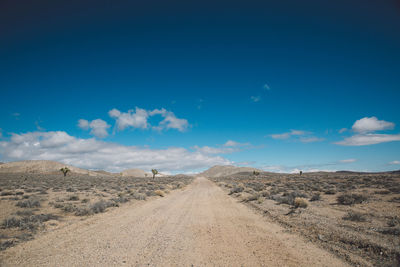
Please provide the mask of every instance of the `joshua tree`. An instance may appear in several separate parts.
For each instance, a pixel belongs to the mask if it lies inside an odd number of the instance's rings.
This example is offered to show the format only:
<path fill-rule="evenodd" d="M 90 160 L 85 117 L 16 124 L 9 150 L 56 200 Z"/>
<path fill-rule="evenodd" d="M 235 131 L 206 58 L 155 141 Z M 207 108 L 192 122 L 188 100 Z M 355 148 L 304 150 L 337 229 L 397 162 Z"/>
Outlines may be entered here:
<path fill-rule="evenodd" d="M 301 176 L 303 172 L 301 170 L 299 174 L 301 175 L 299 176 Z"/>
<path fill-rule="evenodd" d="M 153 175 L 153 179 L 154 179 L 156 174 L 158 174 L 158 171 L 155 169 L 153 169 L 151 170 Z"/>
<path fill-rule="evenodd" d="M 66 167 L 61 168 L 60 171 L 64 174 L 64 178 L 66 176 L 69 171 L 70 173 L 70 169 Z"/>
<path fill-rule="evenodd" d="M 254 170 L 253 171 L 253 175 L 258 176 L 260 173 L 258 171 Z"/>

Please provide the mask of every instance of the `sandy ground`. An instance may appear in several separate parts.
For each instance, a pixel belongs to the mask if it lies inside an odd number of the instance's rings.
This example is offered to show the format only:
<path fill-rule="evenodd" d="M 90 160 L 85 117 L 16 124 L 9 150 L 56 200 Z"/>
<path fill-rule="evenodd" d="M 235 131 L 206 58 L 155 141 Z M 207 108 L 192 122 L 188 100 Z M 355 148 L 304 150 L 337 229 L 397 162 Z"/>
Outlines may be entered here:
<path fill-rule="evenodd" d="M 42 235 L 34 240 L 18 245 L 3 252 L 0 257 L 2 266 L 118 266 L 122 265 L 131 266 L 347 266 L 344 262 L 327 252 L 306 241 L 300 237 L 286 232 L 283 228 L 266 220 L 229 196 L 213 183 L 204 178 L 198 178 L 184 190 L 172 193 L 166 197 L 139 204 L 130 204 L 111 211 Z"/>

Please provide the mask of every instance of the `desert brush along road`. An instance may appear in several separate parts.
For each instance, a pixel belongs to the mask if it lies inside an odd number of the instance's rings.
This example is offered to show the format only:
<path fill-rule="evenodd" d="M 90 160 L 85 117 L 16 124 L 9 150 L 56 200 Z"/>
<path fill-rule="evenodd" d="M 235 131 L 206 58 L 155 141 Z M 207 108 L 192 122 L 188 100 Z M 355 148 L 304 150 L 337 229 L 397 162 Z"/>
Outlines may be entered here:
<path fill-rule="evenodd" d="M 6 250 L 1 257 L 1 266 L 346 266 L 346 263 L 298 236 L 288 233 L 280 226 L 269 221 L 229 196 L 207 178 L 199 177 L 183 190 L 172 193 L 165 197 L 145 202 L 133 203 L 44 234 L 35 239 Z"/>

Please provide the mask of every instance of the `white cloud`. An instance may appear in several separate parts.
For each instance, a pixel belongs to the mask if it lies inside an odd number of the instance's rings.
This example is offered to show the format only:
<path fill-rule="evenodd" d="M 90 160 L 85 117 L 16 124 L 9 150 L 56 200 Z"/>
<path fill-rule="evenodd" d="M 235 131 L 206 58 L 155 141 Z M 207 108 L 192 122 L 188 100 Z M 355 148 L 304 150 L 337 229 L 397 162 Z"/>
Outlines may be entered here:
<path fill-rule="evenodd" d="M 271 134 L 270 137 L 272 137 L 274 139 L 287 139 L 291 136 L 290 133 L 284 133 L 280 134 Z"/>
<path fill-rule="evenodd" d="M 389 130 L 394 128 L 395 124 L 391 122 L 388 122 L 383 120 L 379 120 L 375 117 L 365 117 L 363 118 L 358 120 L 353 124 L 352 129 L 353 131 L 361 133 L 365 133 L 377 131 L 382 130 Z"/>
<path fill-rule="evenodd" d="M 400 161 L 396 160 L 388 163 L 391 165 L 400 165 Z"/>
<path fill-rule="evenodd" d="M 269 85 L 268 84 L 264 84 L 263 88 L 266 90 L 270 90 L 271 89 Z"/>
<path fill-rule="evenodd" d="M 290 132 L 286 132 L 281 134 L 271 134 L 270 137 L 272 137 L 274 139 L 287 139 L 291 137 L 291 136 L 295 136 L 304 135 L 308 133 L 308 132 L 303 131 L 299 130 L 291 130 Z"/>
<path fill-rule="evenodd" d="M 174 113 L 163 108 L 150 111 L 136 107 L 136 110 L 129 110 L 125 113 L 115 109 L 109 110 L 109 116 L 116 119 L 116 125 L 119 130 L 123 130 L 129 127 L 136 128 L 146 129 L 151 126 L 148 121 L 149 117 L 157 115 L 161 115 L 164 119 L 156 126 L 152 126 L 153 130 L 175 129 L 182 132 L 186 130 L 189 126 L 188 120 L 184 119 L 177 118 Z"/>
<path fill-rule="evenodd" d="M 239 149 L 238 148 L 228 147 L 215 147 L 205 146 L 201 147 L 197 146 L 192 147 L 197 151 L 206 154 L 230 154 L 239 151 Z"/>
<path fill-rule="evenodd" d="M 90 122 L 89 121 L 84 119 L 80 119 L 78 122 L 78 127 L 79 127 L 84 130 L 88 130 L 91 129 L 90 133 L 95 136 L 99 138 L 104 138 L 108 136 L 108 128 L 112 127 L 103 120 L 99 119 L 93 120 Z"/>
<path fill-rule="evenodd" d="M 376 144 L 387 142 L 396 141 L 400 141 L 400 134 L 392 134 L 394 135 L 388 134 L 359 134 L 352 136 L 348 137 L 341 141 L 337 142 L 334 143 L 336 144 L 346 146 L 360 146 Z"/>
<path fill-rule="evenodd" d="M 352 163 L 357 161 L 357 159 L 346 159 L 342 160 L 339 160 L 339 163 Z"/>
<path fill-rule="evenodd" d="M 211 155 L 198 151 L 190 151 L 184 148 L 177 147 L 173 147 L 165 149 L 156 149 L 142 148 L 134 146 L 126 146 L 97 140 L 93 138 L 85 139 L 73 137 L 62 131 L 52 131 L 48 132 L 33 132 L 21 134 L 13 134 L 9 141 L 4 141 L 0 142 L 0 153 L 3 161 L 30 160 L 52 160 L 61 162 L 83 168 L 90 169 L 101 169 L 113 172 L 118 172 L 130 168 L 140 168 L 146 170 L 153 168 L 157 168 L 161 171 L 168 171 L 172 172 L 183 171 L 187 171 L 205 168 L 218 164 L 223 165 L 228 164 L 232 164 L 232 162 L 220 156 Z"/>
<path fill-rule="evenodd" d="M 250 144 L 248 143 L 240 143 L 235 141 L 229 140 L 224 144 L 222 145 L 218 145 L 217 147 L 203 146 L 204 147 L 195 146 L 192 148 L 199 152 L 206 154 L 230 154 L 236 152 L 243 150 L 241 149 L 249 148 Z"/>
<path fill-rule="evenodd" d="M 223 146 L 230 147 L 234 147 L 247 146 L 251 144 L 247 143 L 240 143 L 232 140 L 228 140 L 224 145 L 223 143 Z"/>
<path fill-rule="evenodd" d="M 324 138 L 321 138 L 310 135 L 313 134 L 310 132 L 298 130 L 292 130 L 289 132 L 287 132 L 279 134 L 271 134 L 270 137 L 272 137 L 274 139 L 278 139 L 283 140 L 288 139 L 294 136 L 295 137 L 299 137 L 295 139 L 299 140 L 301 142 L 306 143 L 319 142 L 325 140 Z"/>
<path fill-rule="evenodd" d="M 389 122 L 383 120 L 379 120 L 375 117 L 365 117 L 358 120 L 353 124 L 352 129 L 356 134 L 352 136 L 344 138 L 344 140 L 333 143 L 336 144 L 346 146 L 360 146 L 376 144 L 395 141 L 400 141 L 400 134 L 378 134 L 373 132 L 384 130 L 389 130 L 394 129 L 395 123 Z"/>
<path fill-rule="evenodd" d="M 343 133 L 347 131 L 349 129 L 345 128 L 342 128 L 337 132 L 342 133 Z"/>
<path fill-rule="evenodd" d="M 80 119 L 78 122 L 78 127 L 84 130 L 88 130 L 89 128 L 89 121 L 84 119 Z"/>
<path fill-rule="evenodd" d="M 109 116 L 112 118 L 116 119 L 116 125 L 118 129 L 119 130 L 123 130 L 129 127 L 145 129 L 148 128 L 148 124 L 147 119 L 148 121 L 149 114 L 146 110 L 136 107 L 136 109 L 134 110 L 128 110 L 128 112 L 121 112 L 117 109 L 113 109 L 109 111 Z"/>
<path fill-rule="evenodd" d="M 297 173 L 301 170 L 304 172 L 309 172 L 328 171 L 332 172 L 337 170 L 337 167 L 333 167 L 336 166 L 346 164 L 350 164 L 355 162 L 358 160 L 356 159 L 343 159 L 345 160 L 341 160 L 323 163 L 309 164 L 305 164 L 292 166 L 278 165 L 271 165 L 263 166 L 262 169 L 266 171 L 281 173 Z"/>
<path fill-rule="evenodd" d="M 299 140 L 304 143 L 308 143 L 317 142 L 323 141 L 326 139 L 312 136 L 309 137 L 301 137 Z"/>
<path fill-rule="evenodd" d="M 261 96 L 251 96 L 250 99 L 254 102 L 259 102 L 261 100 Z"/>

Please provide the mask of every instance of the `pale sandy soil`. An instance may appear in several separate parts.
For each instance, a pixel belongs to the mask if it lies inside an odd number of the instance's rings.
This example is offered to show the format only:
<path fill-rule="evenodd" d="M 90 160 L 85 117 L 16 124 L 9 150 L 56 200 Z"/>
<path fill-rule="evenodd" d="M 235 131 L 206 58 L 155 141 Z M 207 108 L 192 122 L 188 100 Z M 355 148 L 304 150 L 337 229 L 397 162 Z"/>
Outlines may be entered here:
<path fill-rule="evenodd" d="M 0 256 L 2 266 L 125 266 L 347 266 L 344 262 L 327 252 L 306 241 L 299 236 L 287 233 L 282 227 L 270 222 L 229 196 L 213 183 L 204 178 L 198 178 L 185 189 L 173 192 L 164 198 L 160 198 L 146 202 L 129 204 L 114 210 L 39 236 L 34 240 L 22 243 L 3 252 Z"/>

